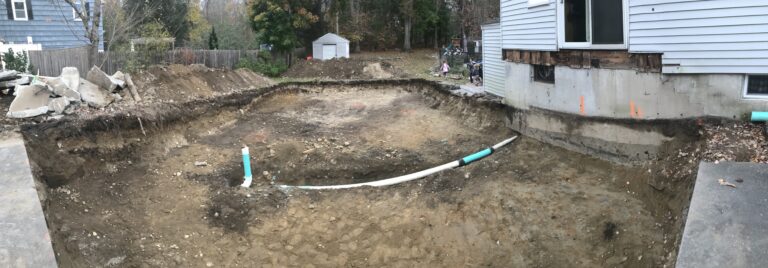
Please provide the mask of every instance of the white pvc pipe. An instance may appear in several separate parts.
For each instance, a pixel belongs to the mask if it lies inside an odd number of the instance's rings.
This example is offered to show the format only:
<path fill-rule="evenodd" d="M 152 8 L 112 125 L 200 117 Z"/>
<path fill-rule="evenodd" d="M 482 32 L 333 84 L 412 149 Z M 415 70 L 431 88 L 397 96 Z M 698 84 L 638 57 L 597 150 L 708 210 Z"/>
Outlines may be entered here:
<path fill-rule="evenodd" d="M 343 189 L 356 188 L 366 186 L 376 187 L 387 186 L 397 184 L 422 178 L 442 171 L 455 168 L 461 166 L 461 160 L 457 160 L 442 165 L 414 173 L 393 178 L 362 183 L 341 185 L 319 186 L 295 186 L 283 185 L 277 186 L 283 188 L 293 188 L 307 190 L 328 190 Z M 491 147 L 496 150 L 508 144 L 518 138 L 515 136 Z"/>

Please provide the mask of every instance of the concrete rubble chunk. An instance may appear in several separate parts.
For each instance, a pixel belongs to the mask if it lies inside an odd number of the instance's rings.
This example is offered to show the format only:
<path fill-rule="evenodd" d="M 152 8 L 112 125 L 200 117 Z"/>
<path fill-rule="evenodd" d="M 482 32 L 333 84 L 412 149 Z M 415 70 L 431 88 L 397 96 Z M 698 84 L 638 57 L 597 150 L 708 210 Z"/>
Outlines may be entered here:
<path fill-rule="evenodd" d="M 47 77 L 45 78 L 41 78 L 39 79 L 48 85 L 48 86 L 54 94 L 59 96 L 68 98 L 70 102 L 71 101 L 80 101 L 81 97 L 80 93 L 72 89 L 66 84 L 62 78 L 57 77 L 51 78 Z"/>
<path fill-rule="evenodd" d="M 28 76 L 21 76 L 23 77 L 13 80 L 4 81 L 0 82 L 0 88 L 14 88 L 15 86 L 22 85 L 26 85 L 30 84 L 31 80 L 32 79 Z"/>
<path fill-rule="evenodd" d="M 13 70 L 8 70 L 10 71 L 4 71 L 0 72 L 0 81 L 4 81 L 15 80 L 18 78 L 18 72 Z"/>
<path fill-rule="evenodd" d="M 44 86 L 38 85 L 30 85 L 28 86 L 20 86 L 16 87 L 16 96 L 9 108 L 7 115 L 10 118 L 25 118 L 32 117 L 44 114 L 48 112 L 48 105 L 51 92 Z"/>
<path fill-rule="evenodd" d="M 118 71 L 112 75 L 112 78 L 122 81 L 124 81 L 126 80 L 124 72 Z"/>
<path fill-rule="evenodd" d="M 90 106 L 96 108 L 102 108 L 112 103 L 114 100 L 110 93 L 85 79 L 81 79 L 79 88 L 82 100 Z"/>
<path fill-rule="evenodd" d="M 102 71 L 99 67 L 95 66 L 87 73 L 86 79 L 94 84 L 98 85 L 98 86 L 106 89 L 111 92 L 113 92 L 118 88 L 125 88 L 125 82 L 121 80 L 113 78 L 113 77 L 108 75 Z"/>
<path fill-rule="evenodd" d="M 56 98 L 50 99 L 48 106 L 49 111 L 53 111 L 56 114 L 63 114 L 66 109 L 70 104 L 70 100 L 69 99 L 65 97 L 60 97 L 62 98 Z"/>
<path fill-rule="evenodd" d="M 80 79 L 80 75 L 78 69 L 75 67 L 63 67 L 62 71 L 60 76 L 63 82 L 69 86 L 69 88 L 77 92 L 79 92 Z"/>

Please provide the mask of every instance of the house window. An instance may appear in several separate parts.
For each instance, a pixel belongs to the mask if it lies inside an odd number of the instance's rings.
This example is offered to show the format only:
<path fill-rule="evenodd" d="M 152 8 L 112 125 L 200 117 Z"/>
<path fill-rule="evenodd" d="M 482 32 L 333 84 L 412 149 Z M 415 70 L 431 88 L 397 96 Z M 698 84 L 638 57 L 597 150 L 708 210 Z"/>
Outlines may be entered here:
<path fill-rule="evenodd" d="M 606 49 L 621 49 L 626 48 L 626 20 L 625 16 L 627 5 L 625 0 L 561 0 L 559 7 L 559 30 L 560 46 L 563 48 L 583 48 Z"/>
<path fill-rule="evenodd" d="M 14 20 L 17 20 L 24 21 L 28 20 L 27 12 L 27 8 L 26 1 L 24 0 L 12 0 L 11 2 L 13 10 Z"/>
<path fill-rule="evenodd" d="M 82 20 L 77 12 L 77 10 L 81 10 L 82 9 L 81 0 L 75 0 L 74 2 L 77 9 L 73 8 L 72 7 L 73 19 L 76 21 L 82 21 Z"/>
<path fill-rule="evenodd" d="M 745 83 L 745 97 L 749 97 L 768 98 L 768 75 L 747 75 Z"/>
<path fill-rule="evenodd" d="M 533 73 L 534 71 L 533 77 L 534 81 L 539 82 L 555 84 L 555 67 L 553 66 L 539 65 L 532 65 L 533 67 Z"/>

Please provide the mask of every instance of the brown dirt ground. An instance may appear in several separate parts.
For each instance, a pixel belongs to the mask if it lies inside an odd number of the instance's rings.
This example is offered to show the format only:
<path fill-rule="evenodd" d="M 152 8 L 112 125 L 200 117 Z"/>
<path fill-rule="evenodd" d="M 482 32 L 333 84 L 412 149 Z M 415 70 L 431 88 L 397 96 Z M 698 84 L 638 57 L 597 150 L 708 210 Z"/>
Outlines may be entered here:
<path fill-rule="evenodd" d="M 251 73 L 203 70 L 208 74 L 197 75 L 198 70 L 177 72 L 166 67 L 138 75 L 141 82 L 158 81 L 164 85 L 151 90 L 140 90 L 148 101 L 137 104 L 128 101 L 103 110 L 88 109 L 60 120 L 16 120 L 4 118 L 11 96 L 0 97 L 0 130 L 11 131 L 21 124 L 38 177 L 48 182 L 49 188 L 41 189 L 54 244 L 61 267 L 119 266 L 123 267 L 292 266 L 323 267 L 412 266 L 569 267 L 645 267 L 672 266 L 698 160 L 766 162 L 768 149 L 763 125 L 729 121 L 701 121 L 701 141 L 675 147 L 657 160 L 635 167 L 617 165 L 524 138 L 480 163 L 413 182 L 388 188 L 314 192 L 276 190 L 270 183 L 312 184 L 345 183 L 402 174 L 455 159 L 511 135 L 493 111 L 480 109 L 467 99 L 443 98 L 409 86 L 346 86 L 338 90 L 301 89 L 256 99 L 251 105 L 220 107 L 214 105 L 234 91 L 237 96 L 272 82 Z M 238 152 L 242 143 L 251 146 L 255 174 L 262 174 L 251 189 L 231 188 L 241 177 Z M 142 134 L 131 115 L 144 115 L 147 135 Z M 177 111 L 173 119 L 146 116 L 166 110 Z M 189 100 L 206 103 L 210 99 L 211 108 L 190 107 Z M 185 115 L 184 109 L 206 110 L 203 114 Z M 191 84 L 181 80 L 192 75 L 202 80 Z M 209 167 L 194 167 L 193 161 L 208 161 Z"/>
<path fill-rule="evenodd" d="M 416 86 L 367 87 L 347 86 L 288 90 L 257 99 L 247 106 L 217 109 L 185 124 L 152 124 L 147 136 L 134 129 L 87 132 L 71 138 L 51 128 L 26 131 L 33 162 L 38 165 L 40 178 L 57 187 L 48 189 L 45 209 L 61 267 L 105 266 L 144 267 L 185 266 L 279 267 L 288 266 L 327 267 L 368 267 L 372 266 L 423 267 L 480 266 L 501 267 L 649 267 L 674 262 L 668 256 L 675 233 L 668 233 L 665 210 L 644 203 L 627 185 L 641 184 L 652 176 L 638 168 L 620 166 L 524 138 L 479 163 L 399 186 L 341 191 L 281 191 L 271 184 L 324 184 L 357 182 L 404 174 L 447 162 L 513 135 L 503 127 L 503 113 L 495 113 L 493 107 Z M 231 187 L 240 181 L 239 149 L 242 144 L 251 146 L 255 174 L 261 174 L 250 189 Z M 195 167 L 194 161 L 207 161 L 208 167 Z M 69 176 L 60 174 L 60 169 L 71 169 Z"/>

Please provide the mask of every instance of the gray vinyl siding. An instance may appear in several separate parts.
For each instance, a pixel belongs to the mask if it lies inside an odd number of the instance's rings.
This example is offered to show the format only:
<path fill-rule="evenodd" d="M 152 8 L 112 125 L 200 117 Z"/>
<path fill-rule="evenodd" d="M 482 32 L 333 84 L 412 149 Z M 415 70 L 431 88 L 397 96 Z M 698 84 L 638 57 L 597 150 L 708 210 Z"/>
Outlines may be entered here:
<path fill-rule="evenodd" d="M 483 73 L 484 81 L 483 85 L 486 92 L 499 96 L 504 96 L 505 67 L 502 58 L 501 35 L 500 24 L 490 24 L 488 25 L 483 25 L 482 29 Z"/>
<path fill-rule="evenodd" d="M 0 0 L 0 39 L 4 39 L 6 43 L 27 44 L 27 36 L 31 36 L 34 44 L 41 44 L 43 49 L 53 49 L 79 47 L 84 46 L 89 44 L 82 22 L 74 19 L 71 7 L 62 0 L 31 0 L 31 6 L 33 14 L 33 19 L 28 21 L 16 21 L 8 19 L 5 0 Z M 99 33 L 103 36 L 101 28 Z M 88 0 L 92 4 L 93 0 Z"/>
<path fill-rule="evenodd" d="M 662 52 L 663 73 L 768 73 L 768 1 L 763 0 L 630 0 L 630 15 L 629 48 L 631 52 Z"/>
<path fill-rule="evenodd" d="M 507 49 L 534 50 L 545 51 L 557 51 L 557 43 L 556 6 L 554 2 L 547 5 L 528 8 L 528 0 L 501 0 L 501 16 L 500 21 L 502 36 L 502 48 Z"/>

